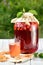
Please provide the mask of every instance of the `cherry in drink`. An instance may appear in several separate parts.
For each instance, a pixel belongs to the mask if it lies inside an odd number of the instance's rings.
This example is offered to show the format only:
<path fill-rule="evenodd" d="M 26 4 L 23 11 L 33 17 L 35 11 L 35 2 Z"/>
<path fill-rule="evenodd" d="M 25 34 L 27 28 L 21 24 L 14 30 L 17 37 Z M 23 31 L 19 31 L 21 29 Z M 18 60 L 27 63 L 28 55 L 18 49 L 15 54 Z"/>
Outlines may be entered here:
<path fill-rule="evenodd" d="M 36 22 L 28 22 L 31 24 L 29 25 L 24 22 L 18 22 L 14 24 L 14 33 L 16 38 L 20 40 L 20 47 L 21 53 L 26 54 L 30 54 L 35 52 L 38 48 L 38 23 Z"/>

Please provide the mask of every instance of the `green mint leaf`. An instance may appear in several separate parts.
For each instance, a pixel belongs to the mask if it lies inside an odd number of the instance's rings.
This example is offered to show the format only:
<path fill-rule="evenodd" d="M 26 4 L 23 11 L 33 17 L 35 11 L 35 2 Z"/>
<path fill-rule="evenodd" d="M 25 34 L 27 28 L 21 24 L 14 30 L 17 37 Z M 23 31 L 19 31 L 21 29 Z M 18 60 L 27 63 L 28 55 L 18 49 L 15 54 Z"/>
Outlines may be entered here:
<path fill-rule="evenodd" d="M 25 12 L 25 9 L 23 7 L 23 12 Z"/>
<path fill-rule="evenodd" d="M 38 57 L 38 53 L 34 53 L 34 57 Z"/>
<path fill-rule="evenodd" d="M 18 12 L 17 15 L 18 18 L 22 16 L 23 12 Z"/>
<path fill-rule="evenodd" d="M 43 53 L 40 53 L 39 56 L 39 58 L 43 58 Z"/>
<path fill-rule="evenodd" d="M 38 15 L 37 11 L 35 10 L 30 10 L 28 11 L 34 15 Z"/>

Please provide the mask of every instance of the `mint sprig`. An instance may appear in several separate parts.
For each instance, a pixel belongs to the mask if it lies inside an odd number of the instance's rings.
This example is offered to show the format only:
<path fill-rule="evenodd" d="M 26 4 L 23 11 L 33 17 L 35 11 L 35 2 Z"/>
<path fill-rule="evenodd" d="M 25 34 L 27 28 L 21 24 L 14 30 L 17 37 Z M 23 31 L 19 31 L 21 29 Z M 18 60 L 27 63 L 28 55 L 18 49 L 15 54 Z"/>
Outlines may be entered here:
<path fill-rule="evenodd" d="M 25 14 L 25 9 L 23 7 L 23 10 L 17 13 L 17 18 L 21 17 L 23 14 L 24 12 Z M 38 15 L 37 11 L 35 10 L 30 10 L 28 11 L 34 15 Z"/>
<path fill-rule="evenodd" d="M 38 58 L 36 57 L 38 57 L 43 59 L 43 53 L 37 53 L 39 52 L 35 53 L 34 52 L 34 57 Z"/>

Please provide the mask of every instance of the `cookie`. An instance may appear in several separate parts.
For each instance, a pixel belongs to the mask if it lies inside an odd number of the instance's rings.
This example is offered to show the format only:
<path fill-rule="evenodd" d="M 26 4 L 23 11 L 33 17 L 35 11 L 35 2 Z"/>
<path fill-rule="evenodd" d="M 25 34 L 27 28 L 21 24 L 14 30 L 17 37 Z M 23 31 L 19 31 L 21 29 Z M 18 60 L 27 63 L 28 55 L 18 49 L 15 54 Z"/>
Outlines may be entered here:
<path fill-rule="evenodd" d="M 0 62 L 4 62 L 7 61 L 8 58 L 1 54 L 0 55 Z"/>

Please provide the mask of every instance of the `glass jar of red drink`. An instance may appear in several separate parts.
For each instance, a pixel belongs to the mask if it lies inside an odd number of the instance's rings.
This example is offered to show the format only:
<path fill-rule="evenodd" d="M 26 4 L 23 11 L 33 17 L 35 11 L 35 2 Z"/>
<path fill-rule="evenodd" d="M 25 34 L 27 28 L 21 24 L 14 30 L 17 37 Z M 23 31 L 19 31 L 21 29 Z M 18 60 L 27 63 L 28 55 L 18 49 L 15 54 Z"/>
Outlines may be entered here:
<path fill-rule="evenodd" d="M 16 22 L 14 25 L 14 34 L 17 40 L 18 38 L 20 41 L 20 47 L 21 53 L 26 54 L 30 54 L 35 52 L 38 48 L 38 31 L 39 25 L 36 20 L 36 22 L 31 21 L 33 22 L 29 22 L 30 25 L 29 25 L 24 22 L 20 21 L 21 22 Z"/>

